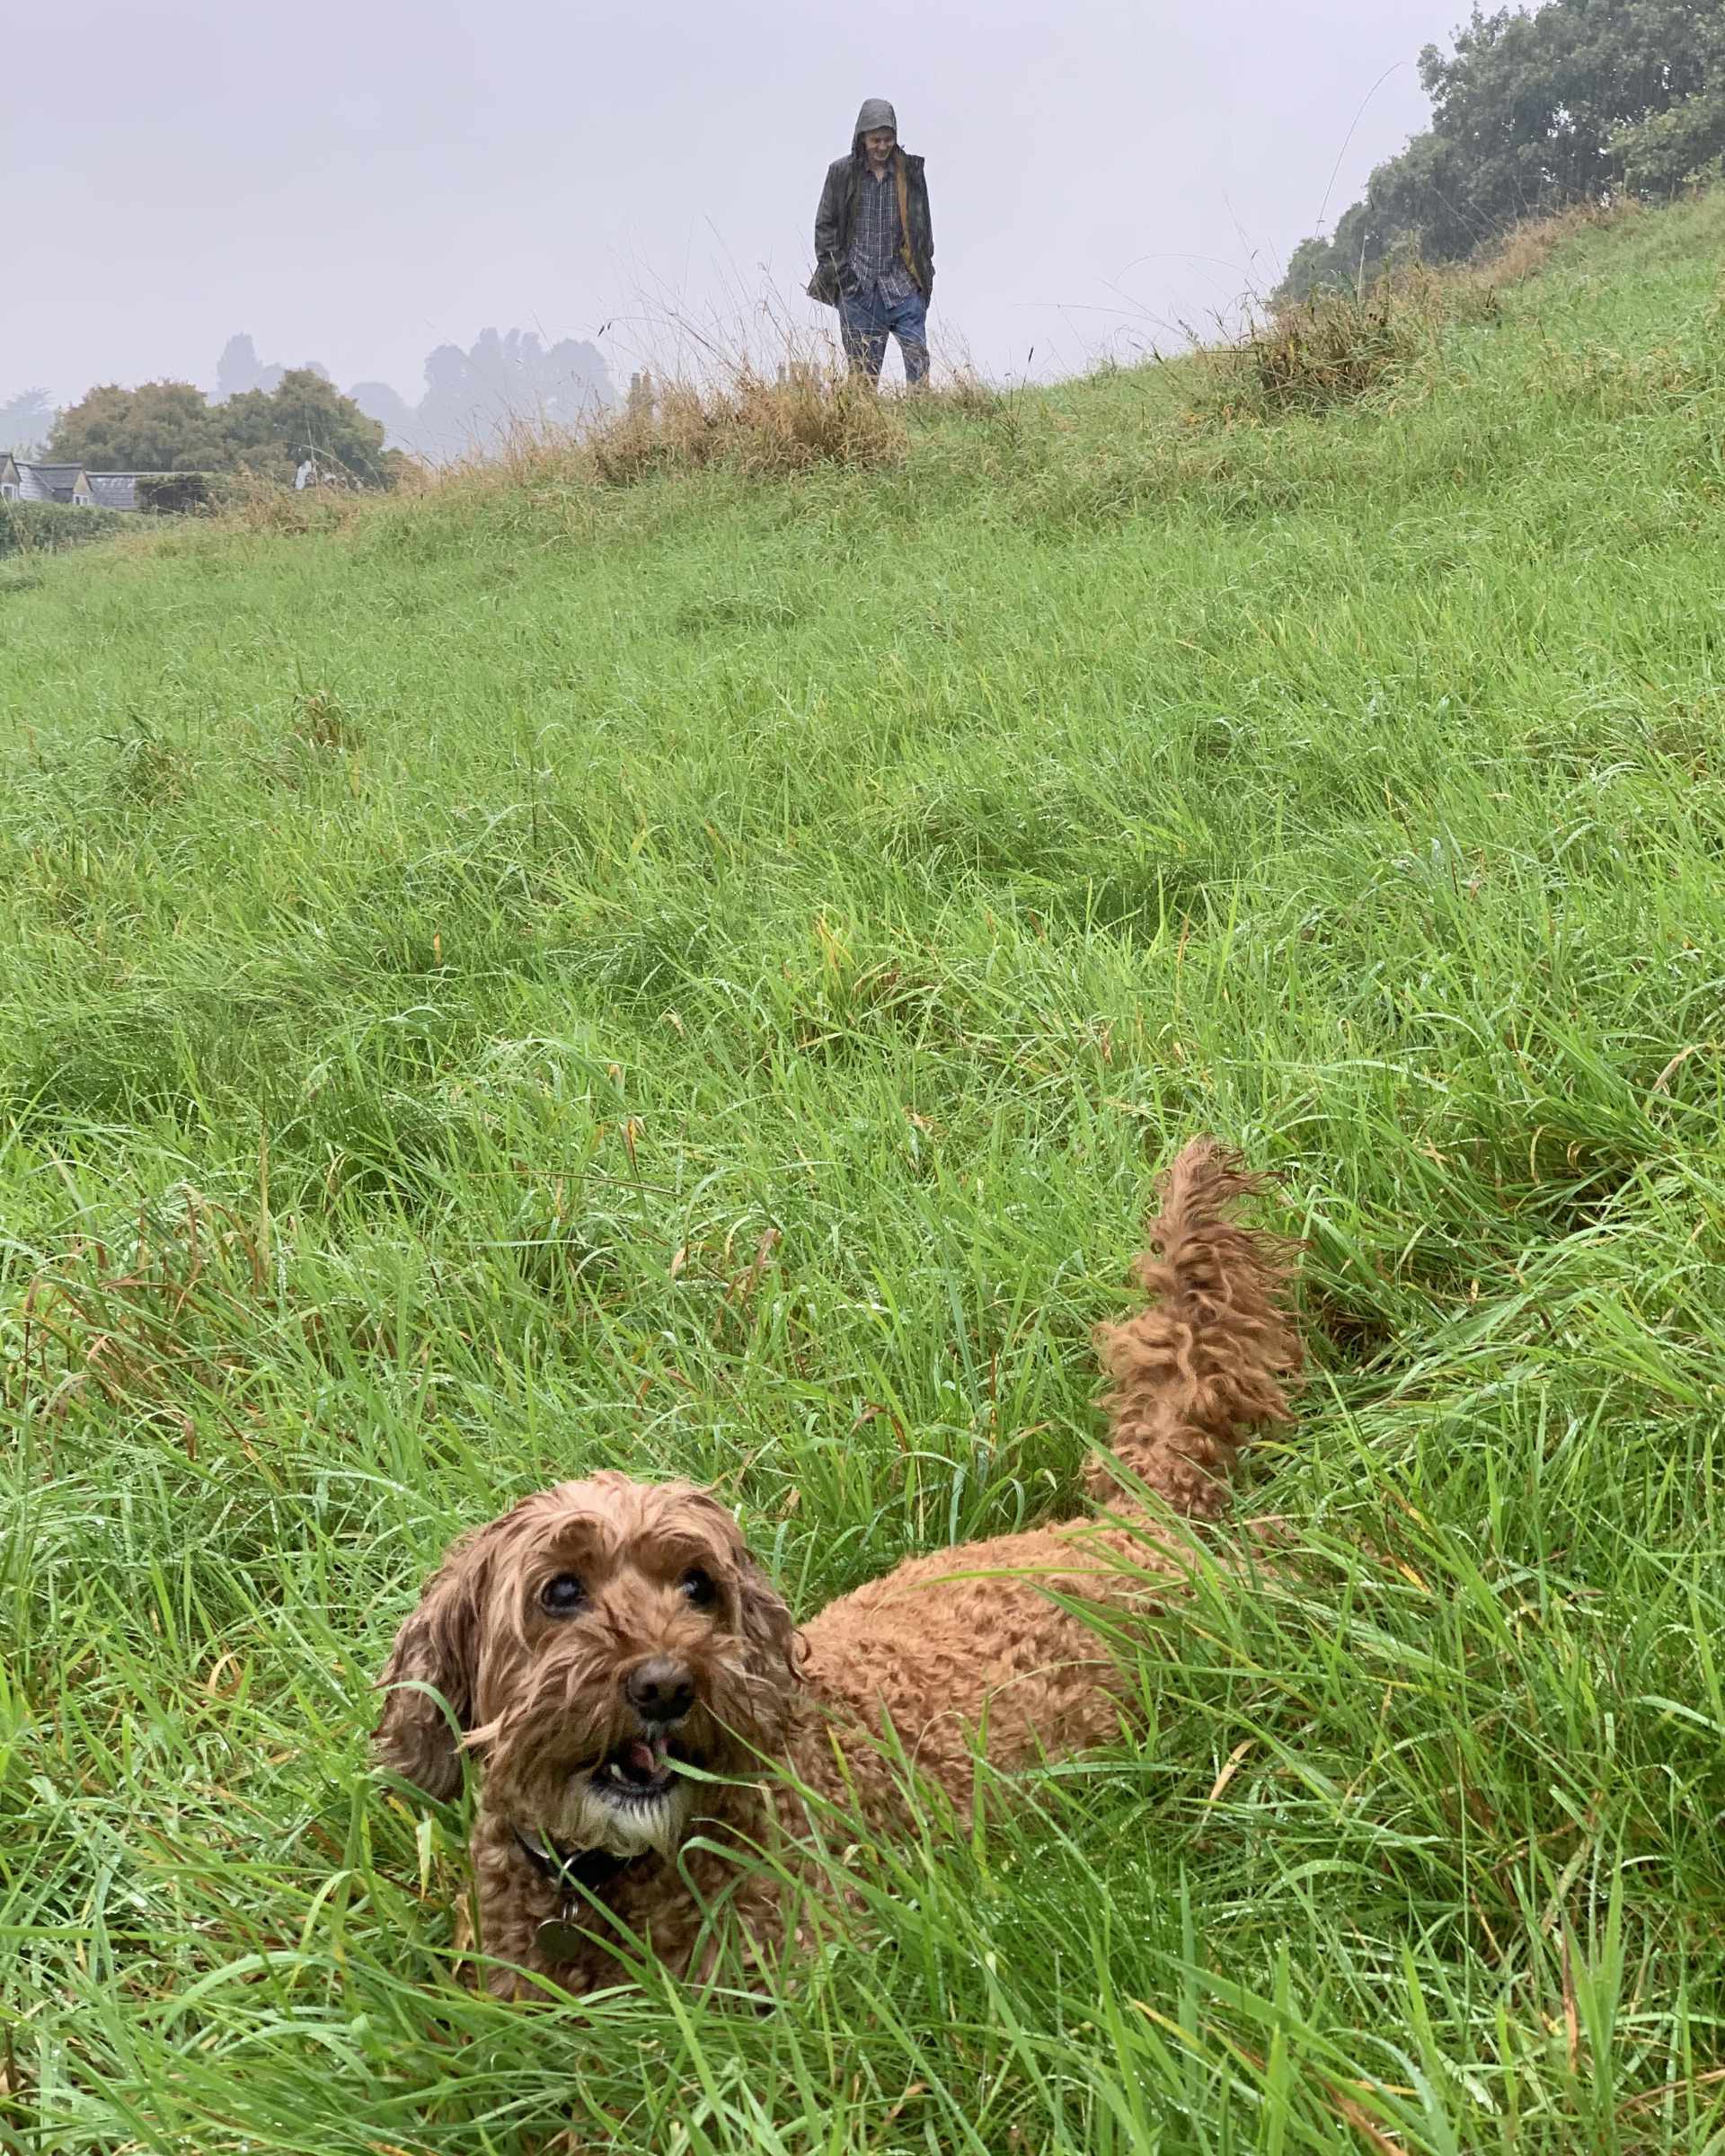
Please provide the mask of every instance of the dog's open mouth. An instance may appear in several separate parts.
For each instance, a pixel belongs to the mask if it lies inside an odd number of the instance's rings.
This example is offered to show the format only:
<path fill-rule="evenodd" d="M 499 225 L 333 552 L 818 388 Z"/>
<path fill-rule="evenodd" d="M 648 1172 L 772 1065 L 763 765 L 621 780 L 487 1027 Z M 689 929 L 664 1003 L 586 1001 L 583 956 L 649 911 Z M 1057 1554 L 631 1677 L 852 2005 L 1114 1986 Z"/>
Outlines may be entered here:
<path fill-rule="evenodd" d="M 676 1772 L 666 1736 L 654 1735 L 630 1739 L 606 1756 L 594 1773 L 594 1787 L 605 1795 L 616 1801 L 651 1801 L 668 1793 Z"/>

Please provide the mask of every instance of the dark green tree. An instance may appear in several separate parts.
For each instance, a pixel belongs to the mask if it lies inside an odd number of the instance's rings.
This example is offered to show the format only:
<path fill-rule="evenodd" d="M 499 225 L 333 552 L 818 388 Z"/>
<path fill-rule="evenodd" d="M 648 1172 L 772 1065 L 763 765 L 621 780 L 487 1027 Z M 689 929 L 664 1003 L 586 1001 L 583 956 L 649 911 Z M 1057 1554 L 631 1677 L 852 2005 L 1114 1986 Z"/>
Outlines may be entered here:
<path fill-rule="evenodd" d="M 131 391 L 114 384 L 98 386 L 58 418 L 49 449 L 55 460 L 81 463 L 92 469 L 165 473 L 248 471 L 278 482 L 291 482 L 299 465 L 310 456 L 323 474 L 341 473 L 357 484 L 372 488 L 394 484 L 402 460 L 384 450 L 385 429 L 314 371 L 289 370 L 274 390 L 244 392 L 212 406 L 194 384 L 171 382 L 149 383 Z"/>
<path fill-rule="evenodd" d="M 1420 79 L 1432 105 L 1431 127 L 1371 173 L 1363 199 L 1345 213 L 1330 239 L 1308 239 L 1296 251 L 1277 296 L 1297 299 L 1322 285 L 1354 285 L 1403 252 L 1435 261 L 1456 260 L 1525 216 L 1580 202 L 1603 202 L 1625 192 L 1663 198 L 1702 173 L 1725 151 L 1725 9 L 1715 0 L 1552 0 L 1532 13 L 1475 8 L 1447 56 L 1431 45 L 1420 57 Z"/>
<path fill-rule="evenodd" d="M 128 389 L 117 384 L 99 385 L 59 415 L 49 440 L 49 456 L 56 461 L 80 463 L 93 470 L 181 471 L 217 469 L 224 464 L 219 419 L 195 384 L 163 380 Z"/>
<path fill-rule="evenodd" d="M 1610 146 L 1629 191 L 1649 199 L 1666 199 L 1698 179 L 1721 177 L 1725 157 L 1725 6 L 1705 11 L 1685 46 L 1678 68 L 1684 93 L 1666 105 L 1625 119 L 1613 133 Z"/>
<path fill-rule="evenodd" d="M 319 375 L 308 369 L 289 369 L 273 392 L 252 390 L 232 396 L 217 412 L 224 429 L 228 465 L 282 482 L 291 482 L 299 465 L 309 457 L 323 473 L 339 472 L 362 486 L 394 484 L 396 463 L 385 451 L 385 429 Z"/>

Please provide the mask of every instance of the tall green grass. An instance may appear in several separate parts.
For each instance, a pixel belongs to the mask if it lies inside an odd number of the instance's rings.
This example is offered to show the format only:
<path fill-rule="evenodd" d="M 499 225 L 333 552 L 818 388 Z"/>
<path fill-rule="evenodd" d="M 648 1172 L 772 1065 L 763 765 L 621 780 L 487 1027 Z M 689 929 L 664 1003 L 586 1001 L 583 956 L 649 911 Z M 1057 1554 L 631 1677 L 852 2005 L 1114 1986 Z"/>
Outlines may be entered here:
<path fill-rule="evenodd" d="M 37 2156 L 82 2152 L 901 2152 L 1693 2151 L 1725 2147 L 1725 1743 L 1717 1474 L 1725 1351 L 1725 384 L 1716 294 L 1722 199 L 1570 241 L 1545 275 L 1320 417 L 1225 425 L 1181 367 L 910 414 L 903 461 L 764 482 L 721 465 L 606 490 L 553 458 L 292 533 L 188 528 L 0 579 L 0 1415 L 6 1438 L 0 1743 L 0 2140 Z M 803 1611 L 911 1551 L 1048 1514 L 1096 1432 L 1088 1328 L 1119 1307 L 1154 1166 L 1198 1128 L 1283 1171 L 1316 1366 L 1300 1424 L 1259 1452 L 1242 1510 L 1278 1515 L 1298 1562 L 1248 1588 L 1206 1579 L 1186 1620 L 1142 1642 L 1142 1736 L 992 1792 L 970 1839 L 858 1849 L 773 2010 L 660 1983 L 529 2012 L 474 1997 L 451 1971 L 463 1818 L 417 1811 L 367 1775 L 368 1684 L 420 1577 L 453 1532 L 546 1480 L 602 1462 L 712 1479 Z"/>

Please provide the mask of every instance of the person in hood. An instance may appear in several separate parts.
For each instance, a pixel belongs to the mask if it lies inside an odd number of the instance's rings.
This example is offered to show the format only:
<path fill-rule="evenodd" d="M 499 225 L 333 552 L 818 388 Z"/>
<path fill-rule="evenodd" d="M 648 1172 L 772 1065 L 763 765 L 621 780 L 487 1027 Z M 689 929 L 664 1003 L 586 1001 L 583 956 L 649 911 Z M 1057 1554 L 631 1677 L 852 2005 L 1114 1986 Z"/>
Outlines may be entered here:
<path fill-rule="evenodd" d="M 894 107 L 884 99 L 865 100 L 857 117 L 851 152 L 829 166 L 815 221 L 816 270 L 808 288 L 810 296 L 837 308 L 846 356 L 854 372 L 878 383 L 889 335 L 898 341 L 907 383 L 915 386 L 926 381 L 929 368 L 926 315 L 933 283 L 933 243 L 924 159 L 899 147 Z"/>

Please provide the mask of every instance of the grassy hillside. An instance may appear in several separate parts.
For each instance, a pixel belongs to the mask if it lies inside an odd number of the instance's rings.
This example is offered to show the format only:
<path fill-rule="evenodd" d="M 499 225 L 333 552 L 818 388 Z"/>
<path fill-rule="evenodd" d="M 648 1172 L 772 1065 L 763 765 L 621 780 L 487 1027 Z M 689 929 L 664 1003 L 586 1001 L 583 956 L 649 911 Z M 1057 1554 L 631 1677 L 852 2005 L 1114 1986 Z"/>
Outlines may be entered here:
<path fill-rule="evenodd" d="M 1457 319 L 1361 403 L 1268 424 L 1223 422 L 1199 374 L 1172 367 L 913 418 L 902 461 L 766 482 L 722 466 L 605 490 L 556 458 L 302 532 L 183 531 L 0 574 L 0 1401 L 7 1525 L 0 1639 L 0 2143 L 58 2152 L 904 2152 L 1690 2151 L 1725 2147 L 1725 1704 L 1716 1460 L 1724 1388 L 1725 340 L 1717 293 L 1725 197 L 1580 235 L 1489 319 Z M 772 2014 L 663 1987 L 529 2013 L 472 1997 L 449 1970 L 463 1818 L 414 1811 L 367 1775 L 368 1684 L 419 1580 L 452 1533 L 544 1480 L 602 1462 L 712 1479 L 803 1611 L 911 1551 L 1049 1512 L 1097 1430 L 1088 1328 L 1118 1309 L 1154 1166 L 1199 1128 L 1284 1171 L 1316 1366 L 1299 1427 L 1258 1452 L 1243 1506 L 1288 1521 L 1298 1575 L 1199 1592 L 1190 1621 L 1143 1642 L 1144 1733 L 1002 1795 L 971 1841 L 851 1854 L 869 1919 L 835 1923 Z"/>

